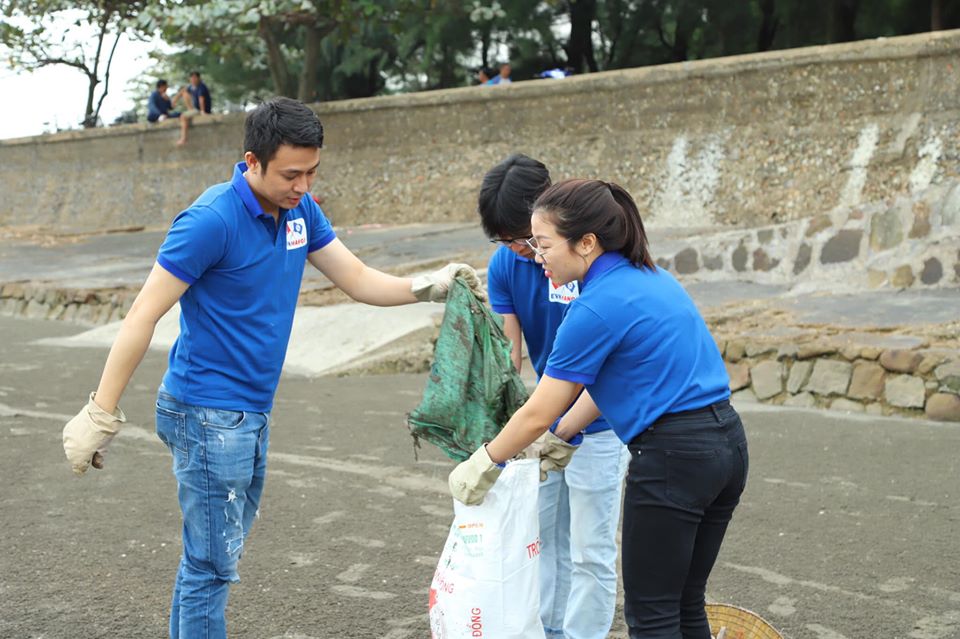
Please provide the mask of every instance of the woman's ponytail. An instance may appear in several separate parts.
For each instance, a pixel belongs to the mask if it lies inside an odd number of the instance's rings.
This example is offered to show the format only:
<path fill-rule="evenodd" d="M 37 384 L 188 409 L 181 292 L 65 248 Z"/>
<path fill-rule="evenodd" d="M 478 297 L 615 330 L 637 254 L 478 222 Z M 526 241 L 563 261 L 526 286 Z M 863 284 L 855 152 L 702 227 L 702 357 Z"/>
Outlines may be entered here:
<path fill-rule="evenodd" d="M 649 251 L 647 238 L 637 205 L 628 192 L 618 184 L 612 183 L 606 183 L 613 197 L 623 211 L 624 245 L 620 250 L 627 259 L 638 267 L 655 268 Z"/>

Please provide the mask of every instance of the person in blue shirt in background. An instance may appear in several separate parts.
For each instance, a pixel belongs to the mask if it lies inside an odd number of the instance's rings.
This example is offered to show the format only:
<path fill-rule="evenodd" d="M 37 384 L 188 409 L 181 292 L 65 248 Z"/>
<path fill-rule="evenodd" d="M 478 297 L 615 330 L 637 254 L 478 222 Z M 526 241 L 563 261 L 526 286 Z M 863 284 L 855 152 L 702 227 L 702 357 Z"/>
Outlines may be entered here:
<path fill-rule="evenodd" d="M 202 82 L 200 73 L 197 70 L 190 73 L 189 84 L 186 89 L 190 96 L 192 101 L 193 107 L 200 114 L 210 114 L 212 107 L 212 101 L 210 92 L 206 85 Z"/>
<path fill-rule="evenodd" d="M 152 123 L 163 121 L 169 118 L 177 118 L 180 123 L 181 134 L 176 144 L 181 147 L 187 140 L 187 132 L 190 122 L 189 117 L 192 111 L 188 104 L 188 94 L 186 89 L 181 89 L 172 99 L 167 96 L 169 85 L 165 79 L 159 79 L 156 84 L 156 88 L 148 98 L 148 105 L 147 120 Z M 180 100 L 187 109 L 186 114 L 173 110 L 174 105 Z"/>
<path fill-rule="evenodd" d="M 704 607 L 706 583 L 745 485 L 749 463 L 747 442 L 741 420 L 729 401 L 729 381 L 720 352 L 693 301 L 670 274 L 654 265 L 636 203 L 620 185 L 594 180 L 569 180 L 549 187 L 533 205 L 531 246 L 537 262 L 555 285 L 580 282 L 580 296 L 571 303 L 559 328 L 542 377 L 533 394 L 492 441 L 484 445 L 450 474 L 449 485 L 454 498 L 469 504 L 479 504 L 502 470 L 498 467 L 540 437 L 560 417 L 555 435 L 567 440 L 602 413 L 631 453 L 626 483 L 622 532 L 622 570 L 625 594 L 625 616 L 631 639 L 711 639 Z"/>
<path fill-rule="evenodd" d="M 90 465 L 102 469 L 105 450 L 126 419 L 119 407 L 120 397 L 150 344 L 158 320 L 178 301 L 180 306 L 180 334 L 170 351 L 168 368 L 159 387 L 156 405 L 156 432 L 171 452 L 183 519 L 183 550 L 173 592 L 169 629 L 171 639 L 225 639 L 225 612 L 230 584 L 239 581 L 238 562 L 253 521 L 258 512 L 265 480 L 270 414 L 288 344 L 305 264 L 309 262 L 355 301 L 382 306 L 444 300 L 453 278 L 461 275 L 479 295 L 483 293 L 475 272 L 467 265 L 453 264 L 413 279 L 392 276 L 366 266 L 338 239 L 331 225 L 308 191 L 320 164 L 323 128 L 315 113 L 299 101 L 277 97 L 256 107 L 245 119 L 244 161 L 234 166 L 232 180 L 211 187 L 174 219 L 151 271 L 122 324 L 108 357 L 97 389 L 63 431 L 63 449 L 75 473 L 84 474 Z"/>
<path fill-rule="evenodd" d="M 611 626 L 615 609 L 617 585 L 616 561 L 617 553 L 616 537 L 622 488 L 629 453 L 601 416 L 585 428 L 579 450 L 565 470 L 548 473 L 539 490 L 541 618 L 547 636 L 574 639 L 605 639 Z M 522 365 L 521 343 L 525 339 L 531 363 L 539 378 L 543 373 L 554 339 L 569 304 L 579 296 L 577 281 L 555 286 L 544 274 L 526 240 L 530 238 L 531 205 L 552 182 L 545 164 L 521 154 L 514 154 L 488 171 L 482 182 L 478 207 L 483 228 L 491 242 L 501 245 L 490 258 L 488 272 L 488 292 L 492 309 L 503 316 L 505 333 L 512 343 L 511 358 L 518 373 Z"/>

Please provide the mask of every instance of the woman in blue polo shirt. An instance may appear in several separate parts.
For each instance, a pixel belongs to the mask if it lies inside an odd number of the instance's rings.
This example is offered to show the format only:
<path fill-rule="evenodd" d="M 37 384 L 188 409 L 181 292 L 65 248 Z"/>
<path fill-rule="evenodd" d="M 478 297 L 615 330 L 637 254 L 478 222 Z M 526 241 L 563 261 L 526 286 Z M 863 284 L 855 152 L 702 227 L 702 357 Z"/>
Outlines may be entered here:
<path fill-rule="evenodd" d="M 450 487 L 454 497 L 468 504 L 480 503 L 500 472 L 500 464 L 516 455 L 563 415 L 555 433 L 570 438 L 601 412 L 631 452 L 624 503 L 622 538 L 622 568 L 625 592 L 625 615 L 631 638 L 710 639 L 704 607 L 705 585 L 747 477 L 748 453 L 741 420 L 729 402 L 729 381 L 719 351 L 693 301 L 671 275 L 653 265 L 639 211 L 629 194 L 619 186 L 595 180 L 569 180 L 550 187 L 534 204 L 531 245 L 547 276 L 557 285 L 580 281 L 580 297 L 571 303 L 558 332 L 542 379 L 528 402 L 513 416 L 500 434 L 450 473 Z"/>

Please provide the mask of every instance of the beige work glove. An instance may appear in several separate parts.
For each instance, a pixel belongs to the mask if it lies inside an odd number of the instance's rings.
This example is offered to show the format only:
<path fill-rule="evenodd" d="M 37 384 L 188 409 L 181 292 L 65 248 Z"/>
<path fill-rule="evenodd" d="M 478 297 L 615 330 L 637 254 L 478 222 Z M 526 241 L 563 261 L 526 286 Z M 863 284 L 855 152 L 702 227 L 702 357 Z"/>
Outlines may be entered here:
<path fill-rule="evenodd" d="M 441 302 L 445 301 L 453 280 L 459 277 L 466 283 L 474 294 L 482 300 L 486 301 L 486 294 L 480 281 L 474 269 L 466 264 L 452 263 L 434 272 L 413 278 L 411 290 L 415 297 L 420 301 Z"/>
<path fill-rule="evenodd" d="M 551 430 L 547 430 L 521 453 L 525 458 L 540 458 L 540 482 L 546 481 L 548 471 L 561 471 L 567 466 L 582 440 L 582 435 L 578 433 L 570 442 L 565 441 L 554 434 Z"/>
<path fill-rule="evenodd" d="M 66 424 L 63 430 L 63 445 L 66 456 L 75 474 L 80 475 L 85 473 L 91 463 L 98 469 L 103 468 L 103 456 L 108 446 L 127 418 L 118 406 L 112 414 L 106 412 L 94 402 L 95 392 L 92 392 L 86 406 Z"/>
<path fill-rule="evenodd" d="M 449 475 L 448 482 L 451 494 L 456 499 L 467 505 L 477 505 L 482 503 L 485 496 L 502 472 L 502 468 L 491 460 L 484 444 L 469 458 L 457 466 Z"/>

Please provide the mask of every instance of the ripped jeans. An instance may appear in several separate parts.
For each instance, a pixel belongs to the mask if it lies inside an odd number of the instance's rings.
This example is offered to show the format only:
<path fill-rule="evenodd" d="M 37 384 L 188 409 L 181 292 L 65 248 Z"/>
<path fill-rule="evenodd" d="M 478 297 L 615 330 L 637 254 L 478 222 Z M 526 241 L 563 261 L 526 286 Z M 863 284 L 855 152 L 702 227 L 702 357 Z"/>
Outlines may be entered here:
<path fill-rule="evenodd" d="M 244 541 L 257 514 L 264 483 L 269 432 L 269 414 L 199 407 L 180 402 L 161 388 L 158 393 L 156 412 L 157 434 L 173 454 L 173 469 L 178 485 L 178 496 L 183 519 L 182 537 L 183 551 L 174 588 L 169 629 L 171 639 L 226 639 L 225 611 L 230 583 L 239 581 L 237 563 L 242 553 Z"/>

